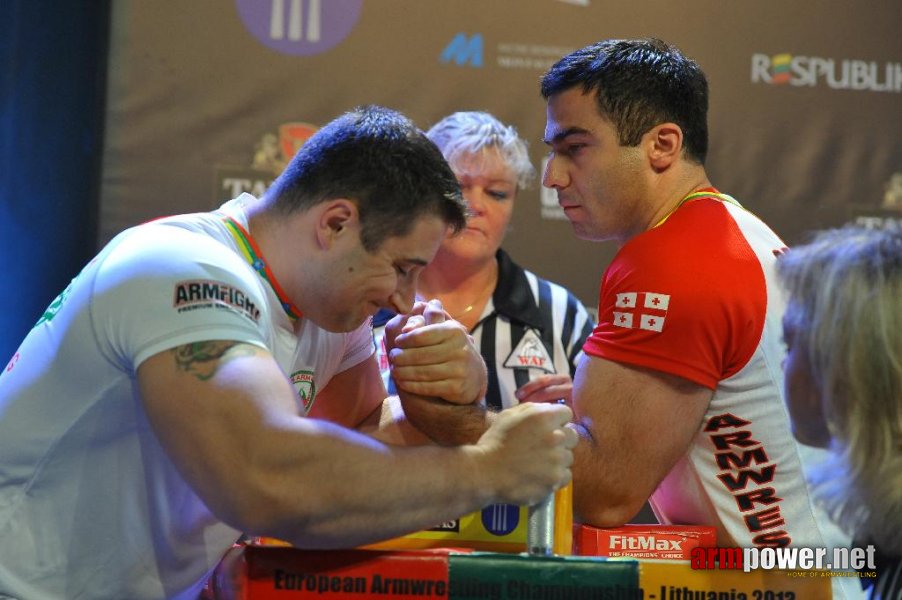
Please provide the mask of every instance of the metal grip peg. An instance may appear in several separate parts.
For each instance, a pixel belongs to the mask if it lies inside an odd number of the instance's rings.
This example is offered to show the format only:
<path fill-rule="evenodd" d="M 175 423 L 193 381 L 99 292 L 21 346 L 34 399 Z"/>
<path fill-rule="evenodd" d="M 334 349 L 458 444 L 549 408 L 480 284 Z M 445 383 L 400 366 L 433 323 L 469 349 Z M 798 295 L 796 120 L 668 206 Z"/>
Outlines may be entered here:
<path fill-rule="evenodd" d="M 527 534 L 527 549 L 529 555 L 538 556 L 550 556 L 554 554 L 555 529 L 555 493 L 553 492 L 539 503 L 528 507 Z"/>

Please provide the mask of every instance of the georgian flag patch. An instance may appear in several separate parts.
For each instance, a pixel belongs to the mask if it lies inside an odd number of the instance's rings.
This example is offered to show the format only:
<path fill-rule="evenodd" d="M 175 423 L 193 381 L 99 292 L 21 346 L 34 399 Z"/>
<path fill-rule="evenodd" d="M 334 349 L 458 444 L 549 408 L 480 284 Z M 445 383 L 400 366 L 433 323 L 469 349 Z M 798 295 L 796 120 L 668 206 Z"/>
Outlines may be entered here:
<path fill-rule="evenodd" d="M 650 331 L 661 332 L 663 328 L 669 304 L 670 295 L 650 292 L 627 292 L 617 294 L 615 306 L 613 313 L 613 324 L 618 327 L 629 328 L 637 328 Z"/>

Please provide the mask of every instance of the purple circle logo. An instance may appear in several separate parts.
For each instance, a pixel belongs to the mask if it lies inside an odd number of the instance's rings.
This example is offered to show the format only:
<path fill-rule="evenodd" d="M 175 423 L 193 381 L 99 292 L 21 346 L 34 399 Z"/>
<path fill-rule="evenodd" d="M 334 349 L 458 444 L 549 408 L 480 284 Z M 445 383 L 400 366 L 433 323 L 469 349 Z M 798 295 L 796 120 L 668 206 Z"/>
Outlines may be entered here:
<path fill-rule="evenodd" d="M 236 7 L 243 23 L 250 33 L 266 46 L 280 53 L 299 56 L 319 54 L 333 48 L 347 37 L 359 19 L 363 0 L 236 0 Z"/>

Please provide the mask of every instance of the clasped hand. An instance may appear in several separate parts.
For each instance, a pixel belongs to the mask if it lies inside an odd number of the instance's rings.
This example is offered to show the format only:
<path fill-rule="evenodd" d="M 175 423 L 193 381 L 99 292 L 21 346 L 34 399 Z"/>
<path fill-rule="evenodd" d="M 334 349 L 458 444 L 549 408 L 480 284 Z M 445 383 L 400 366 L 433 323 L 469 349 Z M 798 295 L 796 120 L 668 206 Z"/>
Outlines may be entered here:
<path fill-rule="evenodd" d="M 471 404 L 484 397 L 487 384 L 486 368 L 473 340 L 464 326 L 454 320 L 444 310 L 440 301 L 434 299 L 427 302 L 417 301 L 409 314 L 396 316 L 387 323 L 385 330 L 385 342 L 393 379 L 398 389 L 416 395 L 437 397 L 456 404 Z"/>

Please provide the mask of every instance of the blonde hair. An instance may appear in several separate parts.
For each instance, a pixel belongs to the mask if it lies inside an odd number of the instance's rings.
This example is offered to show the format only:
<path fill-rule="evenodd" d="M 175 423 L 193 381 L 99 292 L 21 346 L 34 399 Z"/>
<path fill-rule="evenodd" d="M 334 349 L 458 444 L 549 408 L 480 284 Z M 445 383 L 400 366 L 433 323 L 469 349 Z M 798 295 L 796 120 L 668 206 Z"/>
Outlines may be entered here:
<path fill-rule="evenodd" d="M 821 399 L 831 437 L 830 462 L 809 475 L 817 497 L 826 507 L 834 520 L 851 534 L 871 541 L 886 552 L 902 552 L 902 228 L 893 225 L 881 230 L 852 226 L 821 232 L 809 244 L 790 249 L 778 262 L 778 272 L 789 293 L 788 317 L 799 349 L 807 353 L 813 379 Z"/>
<path fill-rule="evenodd" d="M 470 172 L 483 170 L 487 150 L 495 150 L 516 178 L 518 188 L 522 189 L 528 186 L 537 173 L 529 160 L 527 144 L 518 134 L 516 128 L 504 124 L 491 114 L 478 111 L 462 111 L 448 115 L 431 127 L 426 134 L 438 147 L 455 172 Z"/>

